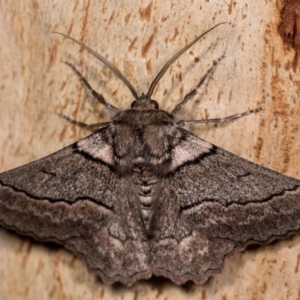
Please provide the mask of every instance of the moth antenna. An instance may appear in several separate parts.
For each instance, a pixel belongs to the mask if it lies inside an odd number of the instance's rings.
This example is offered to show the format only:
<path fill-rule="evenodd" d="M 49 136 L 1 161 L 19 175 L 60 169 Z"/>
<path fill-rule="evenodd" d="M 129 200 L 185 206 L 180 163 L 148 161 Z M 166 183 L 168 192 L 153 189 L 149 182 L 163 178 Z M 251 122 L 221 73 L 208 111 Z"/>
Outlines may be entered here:
<path fill-rule="evenodd" d="M 177 59 L 193 45 L 200 39 L 215 28 L 219 26 L 220 25 L 227 23 L 225 21 L 214 26 L 200 35 L 173 56 L 163 67 L 156 76 L 152 82 L 147 93 L 147 95 L 150 99 L 155 89 L 155 88 L 159 81 L 163 76 L 168 69 L 173 63 L 176 59 Z"/>
<path fill-rule="evenodd" d="M 71 37 L 61 33 L 57 32 L 52 32 L 61 35 L 71 40 L 79 45 L 86 50 L 95 57 L 99 60 L 113 72 L 129 89 L 136 100 L 138 99 L 138 95 L 134 87 L 119 70 L 111 63 L 101 55 L 96 52 L 81 42 Z"/>

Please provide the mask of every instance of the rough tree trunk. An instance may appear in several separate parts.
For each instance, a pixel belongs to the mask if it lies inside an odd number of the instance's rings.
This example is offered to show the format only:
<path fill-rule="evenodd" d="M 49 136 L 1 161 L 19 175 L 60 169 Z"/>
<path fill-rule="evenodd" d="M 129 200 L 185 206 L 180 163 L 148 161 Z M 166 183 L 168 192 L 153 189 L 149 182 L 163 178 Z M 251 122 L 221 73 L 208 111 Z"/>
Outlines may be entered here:
<path fill-rule="evenodd" d="M 0 0 L 0 75 L 1 79 L 0 98 L 0 171 L 4 171 L 45 156 L 86 136 L 87 132 L 69 124 L 56 115 L 62 113 L 72 118 L 88 123 L 93 123 L 108 120 L 103 107 L 95 103 L 64 61 L 71 61 L 87 76 L 94 87 L 114 105 L 122 109 L 128 108 L 132 100 L 132 96 L 126 87 L 97 60 L 73 43 L 52 32 L 62 32 L 82 41 L 114 63 L 135 86 L 139 93 L 145 92 L 149 84 L 160 68 L 173 54 L 202 32 L 220 22 L 228 22 L 210 33 L 175 63 L 161 81 L 154 95 L 163 109 L 170 110 L 183 95 L 190 91 L 214 61 L 224 54 L 224 58 L 202 91 L 201 102 L 189 104 L 187 112 L 194 119 L 221 117 L 263 106 L 265 111 L 219 126 L 198 126 L 193 128 L 194 132 L 208 141 L 245 158 L 293 177 L 300 178 L 299 87 L 299 75 L 292 67 L 294 52 L 290 47 L 284 46 L 277 32 L 279 13 L 284 1 L 198 1 L 160 1 L 108 1 L 57 1 L 36 0 L 32 1 Z M 226 263 L 222 273 L 214 276 L 203 287 L 190 284 L 181 287 L 161 278 L 139 282 L 130 288 L 117 285 L 107 286 L 87 271 L 84 262 L 59 246 L 38 243 L 0 228 L 0 299 L 187 299 L 296 299 L 300 292 L 300 240 L 299 236 L 267 246 L 248 249 Z"/>

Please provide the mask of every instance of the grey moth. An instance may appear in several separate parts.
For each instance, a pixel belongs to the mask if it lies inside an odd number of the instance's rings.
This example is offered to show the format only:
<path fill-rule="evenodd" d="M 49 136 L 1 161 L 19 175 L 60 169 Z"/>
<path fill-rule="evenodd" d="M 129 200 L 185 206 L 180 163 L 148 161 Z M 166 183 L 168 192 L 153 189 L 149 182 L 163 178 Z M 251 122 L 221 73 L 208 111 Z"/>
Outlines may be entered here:
<path fill-rule="evenodd" d="M 300 231 L 300 181 L 283 175 L 255 164 L 210 144 L 183 128 L 184 124 L 215 122 L 233 119 L 260 110 L 254 109 L 242 114 L 221 119 L 203 120 L 176 120 L 175 115 L 194 95 L 216 64 L 212 67 L 200 81 L 196 89 L 187 94 L 171 113 L 159 109 L 157 102 L 151 98 L 155 86 L 173 62 L 183 53 L 218 24 L 195 39 L 169 60 L 154 79 L 147 93 L 139 96 L 127 79 L 107 60 L 80 42 L 68 37 L 100 60 L 128 86 L 134 98 L 130 108 L 123 112 L 106 102 L 103 96 L 95 91 L 73 65 L 68 64 L 95 98 L 115 113 L 112 122 L 88 125 L 65 118 L 72 123 L 93 130 L 91 135 L 51 155 L 10 171 L 0 174 L 0 225 L 41 241 L 53 241 L 62 245 L 84 259 L 90 269 L 106 283 L 120 282 L 128 286 L 140 279 L 146 279 L 154 275 L 167 277 L 177 284 L 182 284 L 189 280 L 202 284 L 214 273 L 221 269 L 226 258 L 252 244 L 263 244 L 295 234 Z"/>

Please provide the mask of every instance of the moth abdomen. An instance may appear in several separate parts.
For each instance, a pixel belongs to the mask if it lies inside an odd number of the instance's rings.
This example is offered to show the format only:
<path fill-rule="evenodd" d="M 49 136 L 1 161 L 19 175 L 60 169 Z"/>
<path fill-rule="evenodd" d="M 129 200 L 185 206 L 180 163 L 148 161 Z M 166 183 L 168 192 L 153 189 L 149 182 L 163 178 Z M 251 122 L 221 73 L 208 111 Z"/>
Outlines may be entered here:
<path fill-rule="evenodd" d="M 154 206 L 155 196 L 157 192 L 159 178 L 151 169 L 147 169 L 143 166 L 136 166 L 132 174 L 132 180 L 135 187 L 138 195 L 141 214 L 146 231 L 148 231 L 151 218 L 153 211 Z"/>

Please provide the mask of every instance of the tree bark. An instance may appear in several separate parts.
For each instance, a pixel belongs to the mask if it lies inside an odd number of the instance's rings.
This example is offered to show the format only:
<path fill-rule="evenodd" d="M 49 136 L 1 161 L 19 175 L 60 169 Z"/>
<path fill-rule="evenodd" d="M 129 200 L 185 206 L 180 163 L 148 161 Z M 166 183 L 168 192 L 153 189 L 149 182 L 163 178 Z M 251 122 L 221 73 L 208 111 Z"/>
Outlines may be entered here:
<path fill-rule="evenodd" d="M 212 76 L 204 86 L 198 100 L 188 105 L 186 114 L 192 119 L 223 117 L 258 107 L 264 107 L 264 111 L 221 125 L 193 126 L 193 132 L 210 142 L 254 162 L 293 177 L 300 178 L 299 151 L 300 136 L 299 125 L 299 71 L 292 68 L 294 53 L 292 48 L 284 45 L 277 31 L 283 1 L 182 1 L 134 1 L 130 0 L 118 1 L 52 1 L 38 0 L 32 1 L 0 0 L 1 79 L 0 98 L 0 172 L 8 170 L 52 153 L 86 136 L 88 132 L 68 123 L 56 114 L 61 113 L 79 121 L 90 123 L 108 121 L 109 117 L 102 106 L 94 101 L 64 61 L 68 61 L 76 65 L 87 77 L 92 86 L 112 104 L 122 109 L 128 108 L 133 98 L 129 90 L 103 65 L 77 45 L 52 32 L 57 31 L 71 36 L 81 41 L 114 63 L 136 88 L 139 94 L 146 92 L 150 83 L 162 66 L 170 57 L 198 35 L 220 22 L 228 22 L 212 31 L 175 62 L 160 82 L 153 96 L 163 109 L 170 111 L 179 100 L 195 86 L 215 60 L 225 55 Z M 61 247 L 39 243 L 6 230 L 0 229 L 0 299 L 187 299 L 296 299 L 300 292 L 300 240 L 299 235 L 267 246 L 251 248 L 237 255 L 225 264 L 222 273 L 214 276 L 203 286 L 187 284 L 183 287 L 175 285 L 166 279 L 158 278 L 138 282 L 131 289 L 119 285 L 107 286 L 88 271 L 83 261 Z"/>

